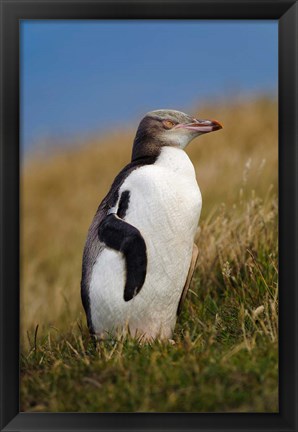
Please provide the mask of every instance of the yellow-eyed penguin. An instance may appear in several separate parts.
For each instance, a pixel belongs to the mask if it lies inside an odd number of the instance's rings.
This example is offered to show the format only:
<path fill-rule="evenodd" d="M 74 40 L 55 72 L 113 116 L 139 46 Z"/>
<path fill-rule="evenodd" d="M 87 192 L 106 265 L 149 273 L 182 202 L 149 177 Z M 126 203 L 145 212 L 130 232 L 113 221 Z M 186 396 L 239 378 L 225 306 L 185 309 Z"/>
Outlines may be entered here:
<path fill-rule="evenodd" d="M 197 255 L 197 250 L 194 241 L 202 205 L 201 194 L 196 180 L 194 167 L 184 150 L 188 143 L 199 135 L 218 130 L 223 127 L 217 120 L 199 120 L 179 111 L 162 109 L 150 112 L 140 122 L 133 145 L 131 162 L 117 175 L 108 193 L 99 206 L 89 229 L 83 256 L 81 294 L 90 332 L 100 338 L 104 338 L 108 335 L 118 335 L 128 332 L 135 337 L 145 340 L 171 338 L 176 322 L 177 316 L 191 279 Z"/>

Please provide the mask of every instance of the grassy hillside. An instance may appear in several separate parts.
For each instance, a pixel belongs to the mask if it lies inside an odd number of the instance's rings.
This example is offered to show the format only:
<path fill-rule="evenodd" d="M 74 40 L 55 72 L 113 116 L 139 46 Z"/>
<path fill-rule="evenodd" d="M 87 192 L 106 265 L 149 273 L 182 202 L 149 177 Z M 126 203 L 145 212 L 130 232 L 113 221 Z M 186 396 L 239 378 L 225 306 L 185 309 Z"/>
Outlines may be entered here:
<path fill-rule="evenodd" d="M 109 341 L 95 348 L 89 339 L 80 298 L 81 256 L 88 227 L 99 203 L 121 167 L 129 161 L 133 132 L 120 130 L 72 149 L 57 152 L 46 158 L 32 157 L 25 163 L 22 171 L 21 272 L 21 409 L 39 411 L 222 411 L 278 411 L 277 388 L 278 361 L 277 346 L 278 305 L 277 294 L 277 102 L 264 98 L 252 101 L 201 107 L 198 114 L 202 118 L 216 118 L 224 124 L 224 130 L 200 138 L 191 143 L 187 151 L 194 164 L 203 198 L 203 208 L 198 236 L 199 258 L 194 279 L 174 335 L 175 345 L 157 343 L 140 347 L 134 340 Z"/>

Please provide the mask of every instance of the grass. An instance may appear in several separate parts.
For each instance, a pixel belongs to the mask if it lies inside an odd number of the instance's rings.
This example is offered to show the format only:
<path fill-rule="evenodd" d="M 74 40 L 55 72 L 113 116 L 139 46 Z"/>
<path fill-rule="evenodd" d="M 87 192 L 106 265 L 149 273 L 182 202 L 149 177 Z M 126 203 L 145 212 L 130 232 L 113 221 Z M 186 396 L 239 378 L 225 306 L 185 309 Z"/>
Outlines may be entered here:
<path fill-rule="evenodd" d="M 132 136 L 130 130 L 91 141 L 74 149 L 57 152 L 47 157 L 32 157 L 24 163 L 22 175 L 21 314 L 21 411 L 137 412 L 278 412 L 278 375 L 277 170 L 277 106 L 275 100 L 260 99 L 200 108 L 200 116 L 216 117 L 223 122 L 225 130 L 202 138 L 191 144 L 188 152 L 195 166 L 203 198 L 203 210 L 196 242 L 199 248 L 199 257 L 196 272 L 174 335 L 175 345 L 157 342 L 141 346 L 129 337 L 119 340 L 110 340 L 95 347 L 89 337 L 80 301 L 79 288 L 82 251 L 88 226 L 99 202 L 106 192 L 114 176 L 129 159 Z"/>

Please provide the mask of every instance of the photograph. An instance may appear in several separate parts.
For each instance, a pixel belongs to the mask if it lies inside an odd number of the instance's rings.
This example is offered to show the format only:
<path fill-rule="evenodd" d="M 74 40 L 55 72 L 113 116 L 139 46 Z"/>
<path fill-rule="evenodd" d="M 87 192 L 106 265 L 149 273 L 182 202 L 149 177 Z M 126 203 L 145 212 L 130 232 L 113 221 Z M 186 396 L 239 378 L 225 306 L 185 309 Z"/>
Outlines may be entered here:
<path fill-rule="evenodd" d="M 278 264 L 278 180 L 278 20 L 86 20 L 22 19 L 20 23 L 20 412 L 79 413 L 279 413 Z"/>

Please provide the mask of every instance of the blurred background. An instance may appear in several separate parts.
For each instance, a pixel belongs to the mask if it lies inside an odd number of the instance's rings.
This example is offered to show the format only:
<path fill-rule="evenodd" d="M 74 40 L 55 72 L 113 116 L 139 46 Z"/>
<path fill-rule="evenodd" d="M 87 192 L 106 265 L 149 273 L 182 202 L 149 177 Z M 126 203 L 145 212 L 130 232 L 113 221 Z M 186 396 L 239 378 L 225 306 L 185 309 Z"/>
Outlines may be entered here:
<path fill-rule="evenodd" d="M 27 151 L 42 147 L 51 147 L 57 139 L 60 146 L 63 140 L 71 142 L 112 130 L 119 129 L 135 128 L 140 118 L 149 110 L 167 107 L 182 110 L 193 110 L 203 102 L 224 100 L 229 103 L 234 97 L 251 98 L 260 94 L 276 95 L 277 85 L 277 23 L 257 21 L 107 21 L 23 21 L 21 27 L 21 62 L 22 80 L 21 85 L 22 101 L 21 132 L 23 150 Z"/>
<path fill-rule="evenodd" d="M 278 412 L 278 248 L 277 244 L 278 144 L 277 87 L 278 74 L 278 23 L 273 21 L 28 21 L 21 22 L 21 307 L 20 407 L 22 411 L 142 412 Z M 120 169 L 130 161 L 132 144 L 139 121 L 149 110 L 171 108 L 202 118 L 215 118 L 223 124 L 223 130 L 195 139 L 186 150 L 194 165 L 203 200 L 200 228 L 196 241 L 199 249 L 197 268 L 173 337 L 176 345 L 158 343 L 141 347 L 129 340 L 109 341 L 96 347 L 90 345 L 80 295 L 81 261 L 87 231 L 97 208 Z"/>
<path fill-rule="evenodd" d="M 235 206 L 239 199 L 256 192 L 263 199 L 269 191 L 277 193 L 277 100 L 278 24 L 274 21 L 67 21 L 25 21 L 21 23 L 21 298 L 21 327 L 22 341 L 26 340 L 26 331 L 52 326 L 61 329 L 69 327 L 69 321 L 84 317 L 80 301 L 81 258 L 87 231 L 98 205 L 108 190 L 114 177 L 124 165 L 129 162 L 133 137 L 139 122 L 147 111 L 162 108 L 170 108 L 184 111 L 195 116 L 218 119 L 225 126 L 222 131 L 202 137 L 191 144 L 187 150 L 194 164 L 203 197 L 202 225 L 223 205 L 227 207 Z"/>

